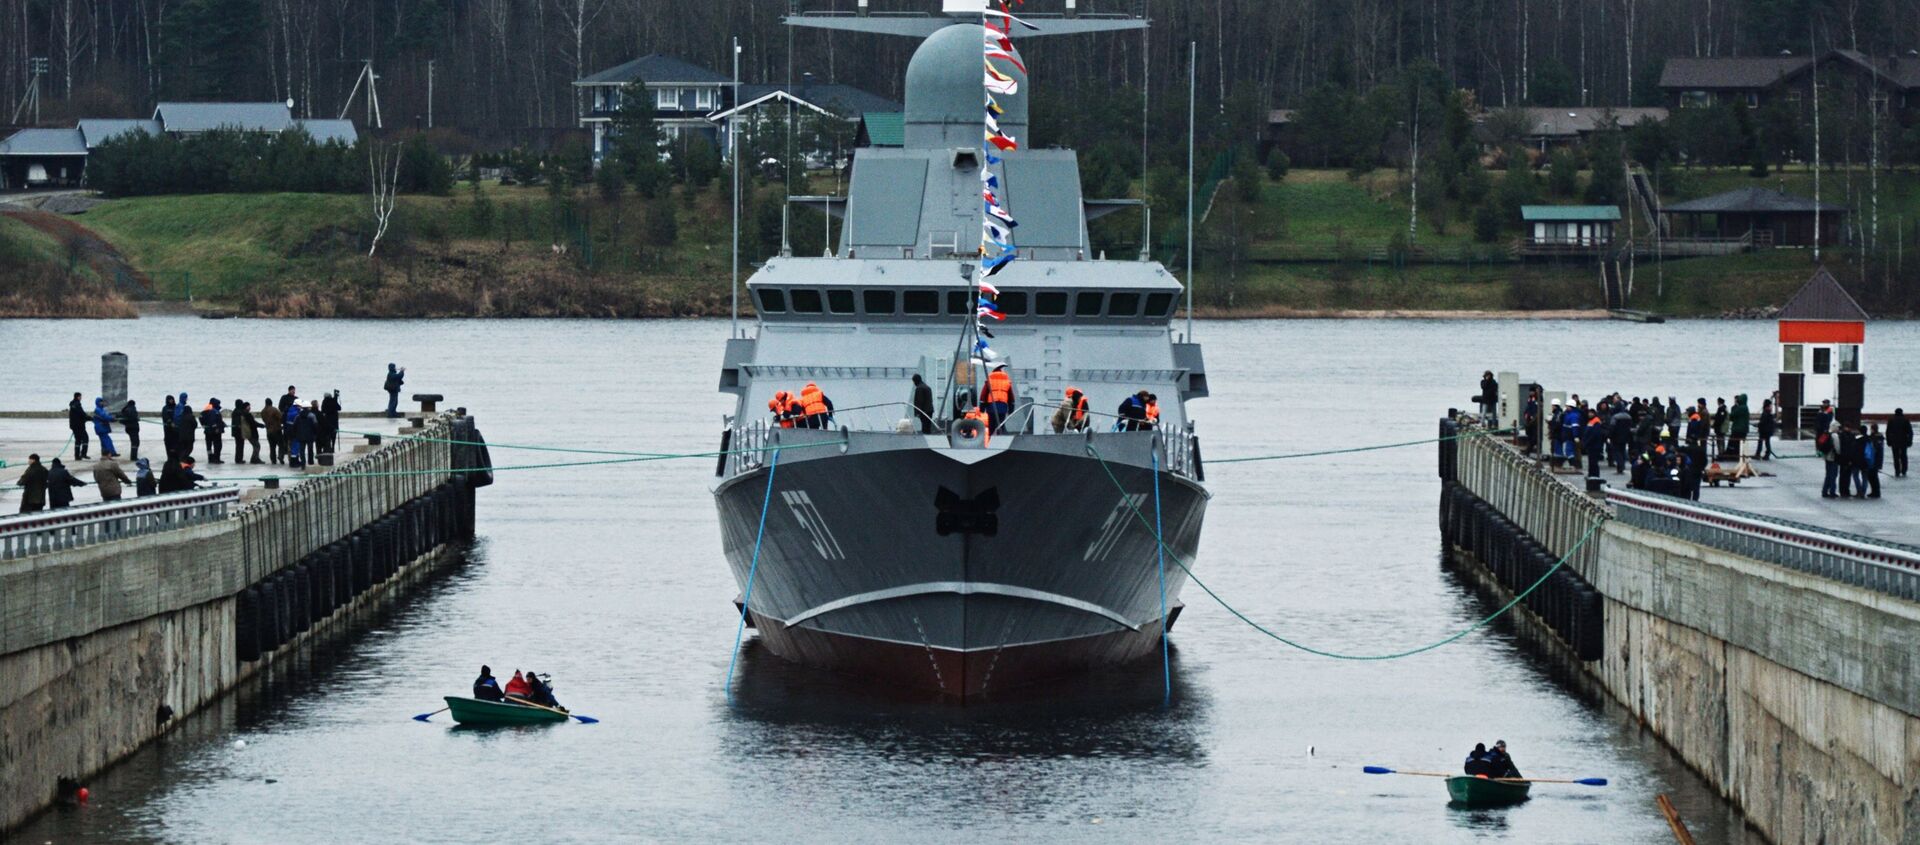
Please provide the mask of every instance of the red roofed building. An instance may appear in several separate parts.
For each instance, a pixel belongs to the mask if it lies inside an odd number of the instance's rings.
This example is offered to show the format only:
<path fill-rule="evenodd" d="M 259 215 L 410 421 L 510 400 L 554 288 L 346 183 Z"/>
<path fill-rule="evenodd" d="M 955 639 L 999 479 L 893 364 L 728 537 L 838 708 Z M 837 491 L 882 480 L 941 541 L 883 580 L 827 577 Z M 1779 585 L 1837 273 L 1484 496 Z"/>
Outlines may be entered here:
<path fill-rule="evenodd" d="M 1777 314 L 1781 359 L 1779 383 L 1782 430 L 1789 437 L 1798 433 L 1802 408 L 1817 408 L 1824 401 L 1833 401 L 1839 420 L 1858 425 L 1864 400 L 1864 377 L 1861 354 L 1868 315 L 1823 266 Z"/>

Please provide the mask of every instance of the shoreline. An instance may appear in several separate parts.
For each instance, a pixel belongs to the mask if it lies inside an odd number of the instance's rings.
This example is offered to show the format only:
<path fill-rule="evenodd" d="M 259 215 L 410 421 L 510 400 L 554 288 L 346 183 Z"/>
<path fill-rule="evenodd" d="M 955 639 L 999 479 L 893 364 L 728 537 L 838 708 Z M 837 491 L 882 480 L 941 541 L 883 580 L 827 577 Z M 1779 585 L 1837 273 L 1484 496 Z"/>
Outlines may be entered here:
<path fill-rule="evenodd" d="M 95 313 L 55 314 L 0 314 L 0 321 L 34 319 L 117 320 L 170 316 L 197 316 L 207 319 L 242 319 L 485 320 L 548 319 L 627 320 L 722 319 L 729 317 L 729 311 L 709 309 L 633 314 L 392 314 L 374 315 L 358 314 L 321 317 L 293 317 L 249 311 L 218 304 L 199 304 L 174 301 L 132 301 L 132 317 L 108 316 Z M 1574 320 L 1611 320 L 1611 312 L 1599 308 L 1522 310 L 1482 309 L 1356 309 L 1264 305 L 1245 308 L 1197 307 L 1193 315 L 1195 319 L 1216 320 L 1510 320 L 1523 321 Z M 1718 314 L 1663 314 L 1668 320 L 1764 320 L 1773 318 L 1755 313 L 1726 313 Z M 1877 322 L 1916 319 L 1911 314 L 1873 316 Z M 1186 319 L 1185 312 L 1175 312 L 1171 320 Z M 741 318 L 754 318 L 752 310 L 743 310 Z"/>

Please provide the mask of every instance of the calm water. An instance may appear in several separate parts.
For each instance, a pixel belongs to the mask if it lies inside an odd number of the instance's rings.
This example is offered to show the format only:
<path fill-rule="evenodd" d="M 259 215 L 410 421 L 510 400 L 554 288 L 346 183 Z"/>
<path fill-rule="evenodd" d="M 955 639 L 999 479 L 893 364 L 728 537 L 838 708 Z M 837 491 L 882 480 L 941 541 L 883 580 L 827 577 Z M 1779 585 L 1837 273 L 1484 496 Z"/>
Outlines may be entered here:
<path fill-rule="evenodd" d="M 710 494 L 712 461 L 704 460 L 504 473 L 479 499 L 480 540 L 470 557 L 409 600 L 186 724 L 94 783 L 91 807 L 45 815 L 15 842 L 218 842 L 461 841 L 520 835 L 544 842 L 738 840 L 872 843 L 963 836 L 975 841 L 1100 840 L 1671 842 L 1652 797 L 1670 793 L 1702 842 L 1744 842 L 1737 816 L 1617 708 L 1578 695 L 1498 627 L 1411 660 L 1339 663 L 1287 650 L 1258 636 L 1191 588 L 1176 636 L 1175 705 L 1161 710 L 1157 664 L 1056 689 L 1074 704 L 1029 697 L 964 710 L 863 692 L 745 646 L 733 709 L 722 693 L 735 624 Z M 130 353 L 135 396 L 156 406 L 164 391 L 254 396 L 341 387 L 350 410 L 374 406 L 386 361 L 409 367 L 409 386 L 471 408 L 491 442 L 673 451 L 713 449 L 728 402 L 714 390 L 725 322 L 295 322 L 153 318 L 132 322 L 0 322 L 4 408 L 60 408 L 73 388 L 92 391 L 101 351 Z M 1585 393 L 1764 394 L 1774 379 L 1772 323 L 1320 322 L 1202 323 L 1215 397 L 1195 405 L 1209 457 L 1322 449 L 1429 437 L 1447 405 L 1464 406 L 1482 368 L 1510 369 Z M 1444 637 L 1489 610 L 1440 566 L 1432 447 L 1215 468 L 1198 572 L 1249 614 L 1308 644 L 1352 652 L 1387 652 Z M 479 663 L 552 672 L 562 701 L 603 723 L 475 733 L 408 720 L 467 687 Z M 1450 770 L 1473 742 L 1505 738 L 1529 775 L 1613 778 L 1608 788 L 1541 787 L 1525 806 L 1493 812 L 1450 811 L 1437 781 L 1360 775 L 1360 764 Z M 1871 403 L 1892 402 L 1878 373 L 1920 372 L 1920 326 L 1876 324 L 1867 354 Z M 551 454 L 494 448 L 497 465 L 546 462 Z"/>

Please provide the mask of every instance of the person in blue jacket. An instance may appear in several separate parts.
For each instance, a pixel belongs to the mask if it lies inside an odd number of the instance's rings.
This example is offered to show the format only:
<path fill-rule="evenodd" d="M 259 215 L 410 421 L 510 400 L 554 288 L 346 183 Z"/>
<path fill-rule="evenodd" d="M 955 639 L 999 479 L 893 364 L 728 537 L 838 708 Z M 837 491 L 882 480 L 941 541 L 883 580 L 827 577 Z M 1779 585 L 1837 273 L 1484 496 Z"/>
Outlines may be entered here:
<path fill-rule="evenodd" d="M 397 367 L 395 363 L 389 363 L 383 387 L 390 397 L 386 411 L 386 417 L 392 418 L 400 416 L 397 410 L 398 399 L 404 382 L 405 369 Z"/>
<path fill-rule="evenodd" d="M 204 432 L 206 448 L 210 464 L 221 464 L 226 424 L 220 400 L 213 397 L 199 414 L 199 423 Z"/>
<path fill-rule="evenodd" d="M 1570 402 L 1562 414 L 1561 421 L 1563 433 L 1564 458 L 1577 461 L 1576 444 L 1583 444 L 1584 418 L 1582 409 Z"/>
<path fill-rule="evenodd" d="M 282 423 L 283 431 L 288 443 L 287 461 L 290 468 L 298 469 L 304 467 L 303 454 L 303 443 L 299 422 L 309 412 L 296 402 L 289 405 Z"/>
<path fill-rule="evenodd" d="M 96 397 L 93 410 L 91 415 L 93 422 L 95 434 L 100 444 L 102 455 L 106 457 L 117 458 L 119 454 L 111 437 L 111 426 L 115 421 L 114 416 L 106 410 L 104 398 Z"/>
<path fill-rule="evenodd" d="M 174 435 L 175 447 L 175 458 L 191 456 L 199 428 L 196 413 L 192 410 L 187 392 L 181 392 L 178 396 L 172 412 L 172 417 L 164 421 Z"/>

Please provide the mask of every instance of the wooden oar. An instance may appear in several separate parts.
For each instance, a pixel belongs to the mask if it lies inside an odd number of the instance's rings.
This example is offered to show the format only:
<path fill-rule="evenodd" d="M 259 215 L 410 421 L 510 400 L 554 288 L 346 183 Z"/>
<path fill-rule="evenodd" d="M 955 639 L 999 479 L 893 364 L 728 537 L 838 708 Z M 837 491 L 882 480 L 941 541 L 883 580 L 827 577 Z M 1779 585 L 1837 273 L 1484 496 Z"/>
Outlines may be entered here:
<path fill-rule="evenodd" d="M 431 716 L 449 710 L 450 706 L 427 713 L 419 714 L 412 717 L 413 720 L 427 722 Z"/>
<path fill-rule="evenodd" d="M 1415 776 L 1423 776 L 1449 778 L 1457 776 L 1453 774 L 1445 773 L 1414 771 L 1400 771 L 1378 766 L 1363 766 L 1363 771 L 1368 774 L 1395 774 Z"/>
<path fill-rule="evenodd" d="M 1492 778 L 1492 780 L 1508 783 L 1537 783 L 1570 784 L 1592 786 L 1606 786 L 1609 782 L 1604 778 L 1593 777 L 1595 778 L 1571 779 L 1512 778 Z"/>
<path fill-rule="evenodd" d="M 1596 787 L 1608 785 L 1608 781 L 1604 778 L 1564 779 L 1518 778 L 1485 778 L 1493 781 L 1505 783 L 1549 783 L 1583 785 Z M 1370 774 L 1393 774 L 1450 778 L 1467 776 L 1445 773 L 1410 771 L 1400 771 L 1378 766 L 1363 766 L 1363 772 Z"/>
<path fill-rule="evenodd" d="M 600 720 L 590 717 L 571 713 L 567 711 L 544 705 L 514 695 L 510 695 L 505 698 L 514 703 L 537 708 L 565 716 L 569 716 L 584 724 L 596 724 Z"/>

